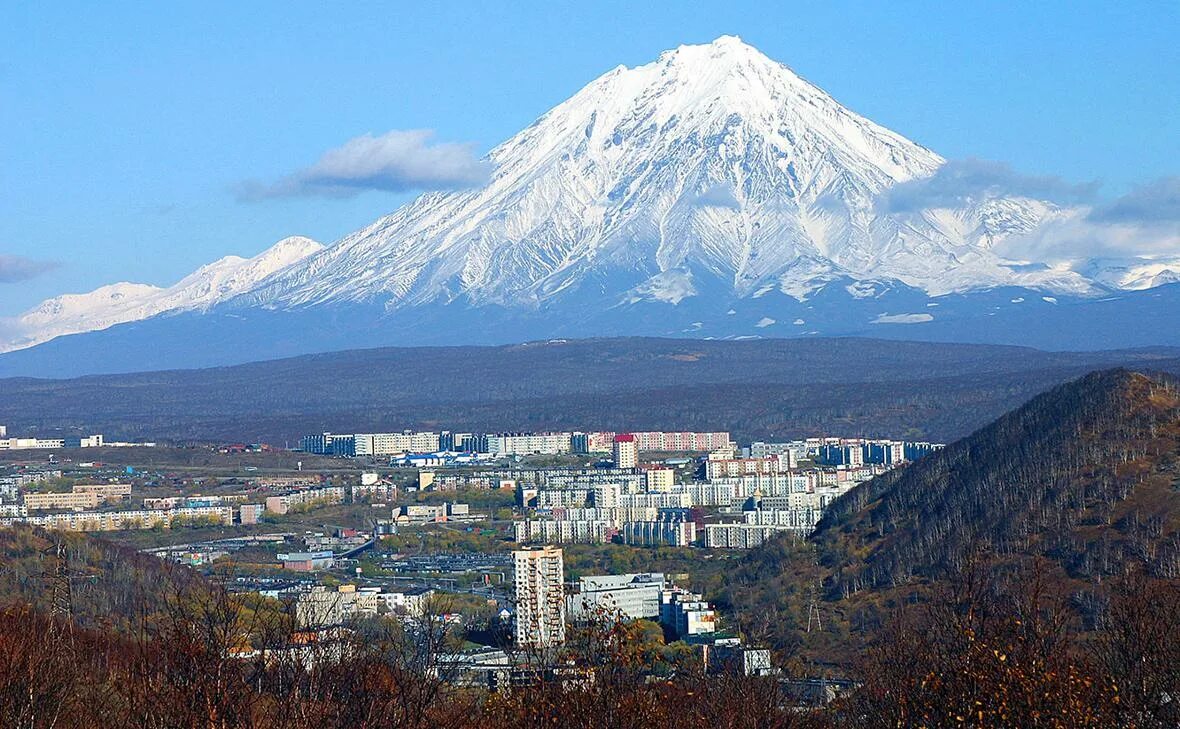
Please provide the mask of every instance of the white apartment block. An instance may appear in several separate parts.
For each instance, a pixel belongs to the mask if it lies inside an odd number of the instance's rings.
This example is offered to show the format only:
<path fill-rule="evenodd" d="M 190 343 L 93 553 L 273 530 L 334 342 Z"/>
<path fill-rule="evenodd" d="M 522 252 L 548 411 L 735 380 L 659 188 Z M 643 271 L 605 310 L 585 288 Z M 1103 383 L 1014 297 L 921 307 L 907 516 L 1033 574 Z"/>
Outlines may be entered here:
<path fill-rule="evenodd" d="M 607 522 L 616 527 L 626 522 L 655 520 L 658 515 L 658 509 L 654 507 L 629 507 L 602 508 L 592 507 L 561 509 L 554 512 L 554 517 L 558 519 L 581 521 L 582 520 Z"/>
<path fill-rule="evenodd" d="M 583 577 L 578 583 L 578 591 L 567 598 L 567 611 L 572 621 L 595 621 L 617 617 L 623 620 L 630 620 L 658 618 L 660 614 L 660 597 L 665 588 L 665 579 L 662 573 L 591 576 Z"/>
<path fill-rule="evenodd" d="M 552 455 L 565 454 L 571 452 L 571 432 L 561 432 L 557 433 L 528 433 L 488 435 L 488 452 L 496 456 L 535 455 Z"/>
<path fill-rule="evenodd" d="M 793 531 L 792 527 L 773 525 L 767 525 L 740 523 L 705 525 L 705 546 L 709 548 L 719 548 L 748 549 L 760 546 L 782 532 Z"/>
<path fill-rule="evenodd" d="M 759 441 L 752 443 L 749 449 L 750 456 L 754 458 L 760 458 L 789 454 L 795 464 L 799 459 L 808 456 L 808 444 L 804 441 L 774 442 L 763 442 Z"/>
<path fill-rule="evenodd" d="M 696 505 L 691 494 L 684 491 L 673 491 L 675 492 L 657 493 L 631 494 L 621 495 L 618 502 L 620 507 L 629 508 L 686 508 Z"/>
<path fill-rule="evenodd" d="M 354 434 L 355 456 L 362 456 L 392 455 L 406 453 L 430 453 L 437 452 L 440 448 L 440 435 L 435 432 L 420 432 L 404 431 L 400 433 L 382 433 Z"/>
<path fill-rule="evenodd" d="M 693 506 L 730 506 L 738 497 L 737 491 L 734 484 L 726 483 L 708 483 L 698 484 L 694 483 L 681 486 L 683 493 L 687 494 Z"/>
<path fill-rule="evenodd" d="M 64 439 L 11 438 L 0 439 L 0 450 L 39 449 L 59 449 L 64 448 Z"/>
<path fill-rule="evenodd" d="M 634 521 L 624 523 L 622 528 L 623 540 L 625 544 L 636 546 L 662 546 L 685 547 L 695 544 L 697 537 L 696 523 L 691 521 L 650 520 L 648 521 Z"/>
<path fill-rule="evenodd" d="M 648 432 L 630 432 L 635 438 L 639 451 L 655 451 L 676 452 L 685 451 L 706 452 L 725 447 L 730 443 L 730 434 L 726 432 L 674 432 L 650 431 Z M 588 449 L 592 452 L 612 452 L 614 438 L 619 433 L 602 431 L 587 433 Z"/>
<path fill-rule="evenodd" d="M 233 524 L 234 512 L 233 507 L 189 507 L 175 510 L 132 510 L 128 511 L 76 512 L 0 519 L 0 525 L 9 526 L 16 522 L 52 529 L 87 532 L 96 531 L 110 531 L 153 528 L 157 525 L 166 528 L 172 527 L 174 520 L 206 519 L 212 522 L 223 524 Z"/>
<path fill-rule="evenodd" d="M 563 554 L 561 549 L 553 547 L 544 547 L 513 551 L 515 602 L 516 611 L 514 631 L 515 641 L 518 646 L 546 648 L 559 645 L 565 641 L 565 608 Z"/>
<path fill-rule="evenodd" d="M 620 504 L 620 498 L 622 494 L 622 487 L 618 484 L 597 484 L 593 486 L 593 505 L 597 508 L 617 508 Z"/>
<path fill-rule="evenodd" d="M 574 488 L 543 488 L 538 490 L 537 497 L 537 508 L 541 510 L 549 510 L 559 508 L 584 507 L 588 504 L 592 497 L 593 491 L 590 487 L 576 487 Z"/>
<path fill-rule="evenodd" d="M 617 529 L 615 524 L 602 520 L 580 520 L 562 519 L 546 520 L 535 519 L 514 522 L 514 540 L 520 543 L 540 543 L 559 544 L 574 543 L 599 544 L 608 542 Z"/>
<path fill-rule="evenodd" d="M 735 498 L 741 499 L 748 498 L 756 493 L 760 493 L 765 496 L 780 496 L 795 493 L 807 493 L 815 490 L 820 480 L 818 473 L 811 471 L 799 473 L 784 472 L 780 473 L 756 473 L 713 479 L 710 483 L 718 485 L 729 485 L 733 487 Z"/>
<path fill-rule="evenodd" d="M 812 532 L 823 515 L 823 509 L 807 507 L 803 508 L 775 509 L 772 510 L 762 509 L 744 512 L 743 516 L 746 524 L 765 526 L 777 526 L 786 527 L 806 534 Z"/>

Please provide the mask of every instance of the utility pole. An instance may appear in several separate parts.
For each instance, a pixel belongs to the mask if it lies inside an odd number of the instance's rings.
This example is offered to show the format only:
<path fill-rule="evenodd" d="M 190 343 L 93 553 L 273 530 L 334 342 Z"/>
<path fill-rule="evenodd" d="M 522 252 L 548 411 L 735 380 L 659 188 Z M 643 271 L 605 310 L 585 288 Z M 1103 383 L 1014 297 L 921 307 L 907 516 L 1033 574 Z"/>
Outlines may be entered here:
<path fill-rule="evenodd" d="M 68 571 L 67 554 L 64 542 L 58 541 L 43 551 L 47 563 L 41 577 L 49 582 L 50 588 L 50 609 L 52 614 L 67 621 L 72 620 L 72 590 L 71 579 Z"/>
<path fill-rule="evenodd" d="M 45 561 L 45 567 L 39 577 L 49 583 L 50 601 L 50 611 L 53 616 L 62 620 L 67 626 L 72 627 L 73 609 L 73 596 L 72 585 L 75 580 L 97 581 L 97 575 L 71 574 L 68 563 L 68 553 L 65 542 L 61 540 L 55 540 L 53 544 L 42 551 Z"/>

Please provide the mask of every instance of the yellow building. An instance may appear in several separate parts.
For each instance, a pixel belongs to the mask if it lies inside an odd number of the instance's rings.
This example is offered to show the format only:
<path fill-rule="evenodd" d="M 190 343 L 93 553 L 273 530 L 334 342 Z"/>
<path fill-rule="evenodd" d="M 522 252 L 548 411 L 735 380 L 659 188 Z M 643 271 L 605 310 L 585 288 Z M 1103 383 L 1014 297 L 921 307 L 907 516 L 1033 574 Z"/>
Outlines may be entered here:
<path fill-rule="evenodd" d="M 38 510 L 61 509 L 75 510 L 94 509 L 100 501 L 100 494 L 84 492 L 72 492 L 70 493 L 26 493 L 23 497 L 24 506 L 30 511 Z"/>

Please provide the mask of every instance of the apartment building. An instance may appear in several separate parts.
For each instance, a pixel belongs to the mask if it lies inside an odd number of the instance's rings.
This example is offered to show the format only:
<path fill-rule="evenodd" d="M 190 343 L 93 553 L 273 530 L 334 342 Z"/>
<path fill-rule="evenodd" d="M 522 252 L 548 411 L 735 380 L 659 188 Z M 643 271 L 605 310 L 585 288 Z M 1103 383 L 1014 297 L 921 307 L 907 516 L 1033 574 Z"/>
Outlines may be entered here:
<path fill-rule="evenodd" d="M 697 525 L 694 521 L 657 519 L 649 521 L 633 521 L 624 523 L 622 528 L 623 542 L 629 545 L 651 547 L 662 546 L 685 547 L 695 544 L 697 537 Z"/>
<path fill-rule="evenodd" d="M 266 511 L 280 515 L 286 514 L 293 508 L 297 506 L 316 503 L 326 504 L 338 504 L 343 503 L 345 495 L 345 488 L 338 486 L 309 489 L 276 496 L 267 497 L 265 501 Z"/>
<path fill-rule="evenodd" d="M 380 433 L 354 434 L 354 455 L 362 456 L 391 455 L 405 453 L 433 453 L 440 450 L 440 434 L 436 432 L 416 432 L 407 430 L 400 433 Z"/>
<path fill-rule="evenodd" d="M 705 537 L 705 546 L 709 548 L 734 549 L 749 549 L 760 546 L 780 533 L 792 531 L 797 531 L 794 527 L 781 525 L 746 523 L 727 523 L 725 524 L 709 524 L 704 527 Z"/>
<path fill-rule="evenodd" d="M 24 493 L 23 498 L 23 504 L 28 511 L 51 510 L 70 510 L 79 511 L 96 508 L 102 499 L 97 493 L 87 492 L 67 492 L 63 493 L 48 492 L 44 493 Z"/>
<path fill-rule="evenodd" d="M 554 455 L 571 453 L 571 432 L 559 432 L 557 433 L 509 433 L 492 435 L 488 435 L 488 452 L 499 457 L 521 455 Z"/>
<path fill-rule="evenodd" d="M 75 484 L 71 490 L 75 493 L 92 493 L 97 495 L 102 500 L 111 503 L 130 499 L 132 487 L 130 484 Z"/>
<path fill-rule="evenodd" d="M 558 646 L 565 641 L 565 608 L 563 553 L 560 548 L 546 547 L 524 549 L 513 552 L 515 603 L 516 609 L 514 631 L 515 642 L 518 646 L 545 648 Z"/>
<path fill-rule="evenodd" d="M 188 520 L 201 519 L 220 524 L 233 524 L 234 510 L 230 507 L 190 507 L 185 509 L 167 510 L 139 510 L 94 512 L 85 511 L 0 519 L 0 525 L 8 526 L 14 523 L 22 523 L 53 529 L 88 532 L 97 531 L 111 531 L 152 528 L 158 526 L 169 529 L 175 520 Z"/>
<path fill-rule="evenodd" d="M 548 520 L 532 519 L 514 522 L 514 540 L 520 543 L 530 543 L 534 542 L 556 544 L 574 543 L 597 544 L 609 542 L 617 532 L 617 524 L 604 520 L 584 520 L 558 519 Z"/>

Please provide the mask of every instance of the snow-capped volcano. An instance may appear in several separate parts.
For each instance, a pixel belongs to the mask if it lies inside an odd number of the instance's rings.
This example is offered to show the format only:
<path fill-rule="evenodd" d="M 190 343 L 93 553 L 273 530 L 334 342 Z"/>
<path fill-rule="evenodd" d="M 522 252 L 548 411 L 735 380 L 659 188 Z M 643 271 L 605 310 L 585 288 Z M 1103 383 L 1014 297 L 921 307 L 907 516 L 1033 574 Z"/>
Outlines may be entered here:
<path fill-rule="evenodd" d="M 1084 220 L 1087 210 L 998 193 L 922 205 L 889 205 L 890 195 L 929 182 L 950 169 L 939 155 L 847 109 L 822 90 L 733 36 L 704 45 L 680 46 L 647 65 L 612 69 L 487 154 L 492 177 L 476 188 L 430 193 L 326 248 L 306 239 L 288 239 L 256 259 L 227 258 L 205 267 L 167 290 L 122 283 L 85 295 L 54 298 L 22 316 L 2 351 L 31 346 L 65 334 L 105 329 L 119 323 L 185 313 L 151 328 L 155 336 L 177 332 L 178 319 L 214 340 L 234 326 L 257 357 L 404 341 L 447 343 L 510 341 L 530 338 L 635 334 L 733 336 L 878 333 L 888 326 L 944 332 L 940 338 L 1014 342 L 1014 330 L 1032 337 L 1028 323 L 1000 326 L 1006 316 L 1040 318 L 1029 309 L 1180 282 L 1180 252 L 1105 260 L 1050 262 L 1027 259 L 1025 242 L 1043 227 Z M 1136 334 L 1116 323 L 1128 342 L 1151 341 L 1152 330 Z M 204 360 L 219 363 L 241 356 L 235 352 Z"/>
<path fill-rule="evenodd" d="M 803 293 L 824 278 L 800 279 L 800 260 L 813 275 L 892 278 L 932 291 L 1014 282 L 1018 277 L 987 250 L 995 239 L 1033 226 L 1053 208 L 1027 200 L 988 201 L 972 209 L 884 217 L 873 210 L 879 195 L 894 184 L 931 175 L 944 162 L 938 155 L 844 108 L 829 95 L 735 37 L 723 37 L 708 45 L 679 47 L 644 67 L 612 69 L 488 155 L 495 171 L 490 184 L 475 190 L 427 195 L 275 278 L 250 295 L 254 302 L 283 307 L 339 301 L 381 301 L 392 307 L 452 299 L 517 306 L 541 304 L 591 278 L 618 302 L 647 294 L 659 297 L 669 279 L 679 281 L 674 297 L 688 294 L 687 278 L 715 277 L 739 296 L 749 296 L 768 285 Z"/>

